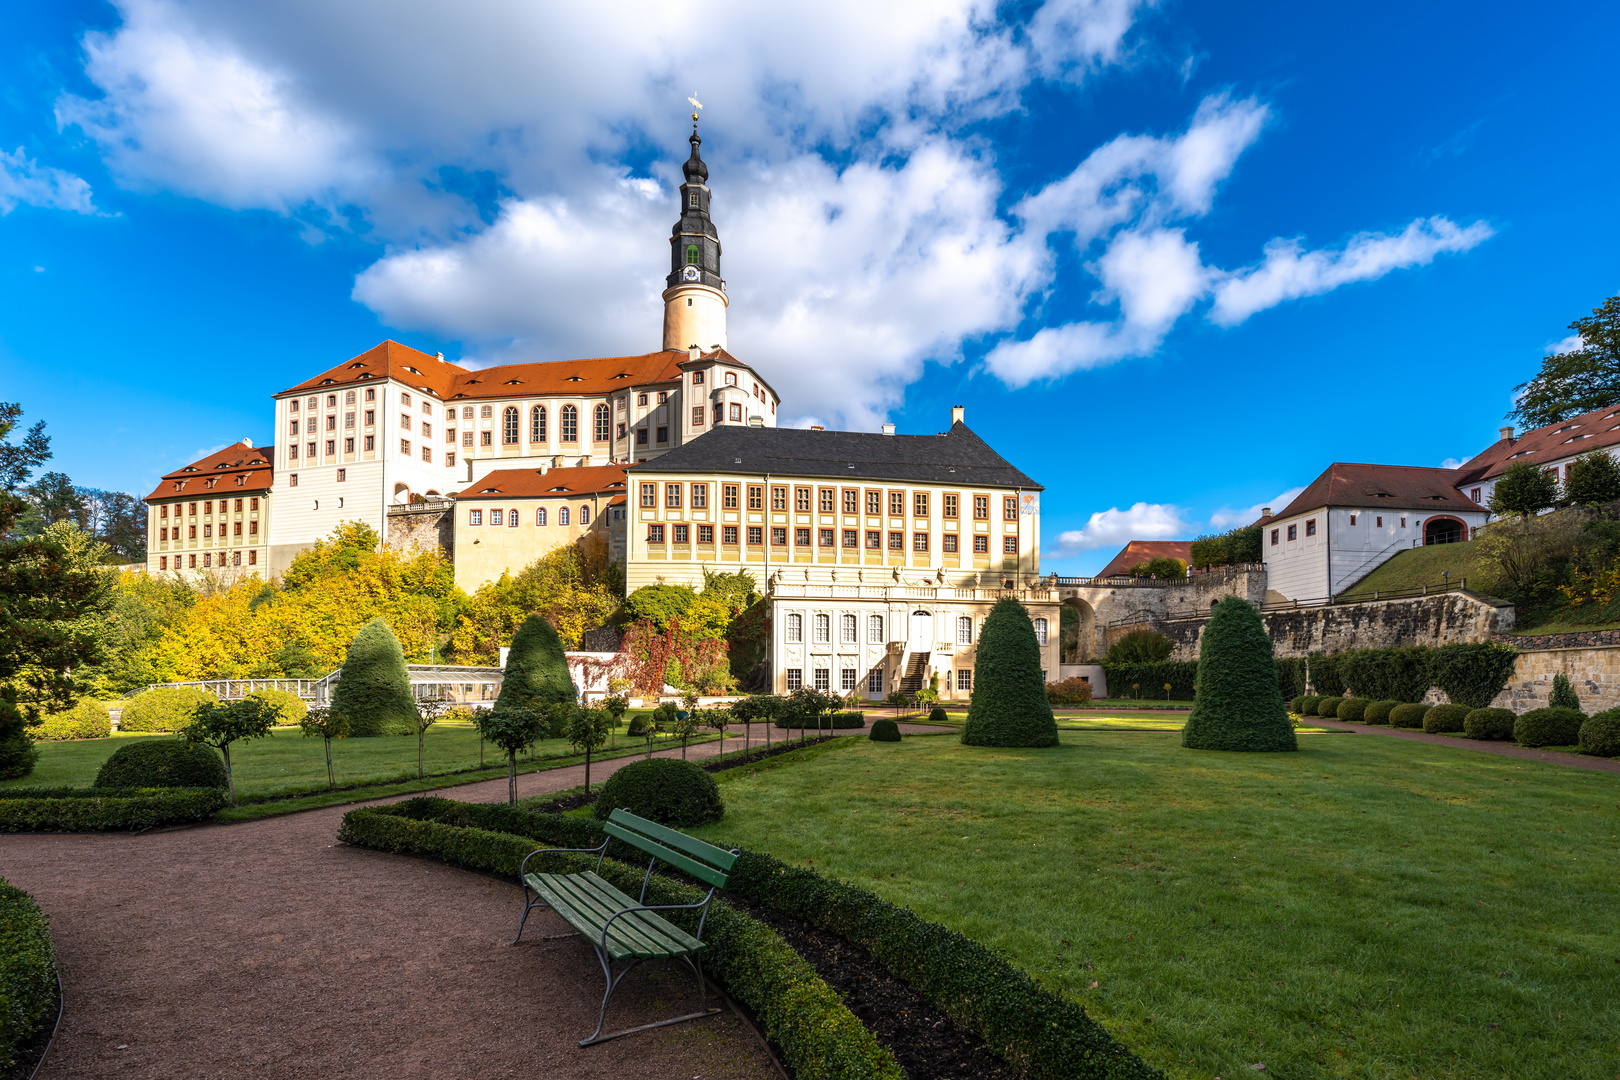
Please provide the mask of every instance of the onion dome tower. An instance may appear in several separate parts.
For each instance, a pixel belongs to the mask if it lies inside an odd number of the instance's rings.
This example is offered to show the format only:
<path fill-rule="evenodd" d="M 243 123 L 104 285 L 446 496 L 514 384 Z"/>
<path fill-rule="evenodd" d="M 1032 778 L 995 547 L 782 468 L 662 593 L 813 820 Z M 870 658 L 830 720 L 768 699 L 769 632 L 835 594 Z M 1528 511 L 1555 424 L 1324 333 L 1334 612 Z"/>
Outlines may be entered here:
<path fill-rule="evenodd" d="M 684 180 L 680 187 L 681 215 L 671 233 L 671 267 L 662 296 L 665 304 L 663 348 L 683 351 L 695 346 L 705 352 L 726 346 L 726 315 L 728 301 L 720 271 L 721 246 L 710 213 L 711 192 L 707 184 L 708 170 L 700 155 L 701 139 L 697 130 L 698 113 L 694 113 L 690 156 L 683 166 Z"/>

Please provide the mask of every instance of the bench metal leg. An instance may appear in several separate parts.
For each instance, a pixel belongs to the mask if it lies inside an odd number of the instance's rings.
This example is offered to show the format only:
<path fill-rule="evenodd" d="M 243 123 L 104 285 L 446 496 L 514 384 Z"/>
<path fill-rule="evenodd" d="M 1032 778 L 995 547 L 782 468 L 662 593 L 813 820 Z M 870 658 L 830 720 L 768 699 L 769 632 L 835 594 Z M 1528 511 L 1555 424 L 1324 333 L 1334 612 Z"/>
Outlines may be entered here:
<path fill-rule="evenodd" d="M 528 914 L 533 908 L 550 906 L 538 898 L 532 901 L 528 899 L 529 891 L 525 888 L 525 904 L 517 933 L 510 945 L 516 945 L 521 938 Z"/>
<path fill-rule="evenodd" d="M 698 1012 L 635 1027 L 605 1035 L 600 1034 L 605 1018 L 605 1011 L 614 990 L 621 979 L 641 961 L 633 960 L 615 976 L 609 960 L 599 947 L 594 946 L 608 983 L 600 1011 L 597 1028 L 589 1038 L 580 1041 L 578 1045 L 583 1047 L 607 1041 L 638 1032 L 658 1028 L 718 1014 L 722 1010 L 707 1007 L 706 986 L 699 965 L 689 957 L 679 957 L 696 976 L 699 985 L 701 1006 Z"/>

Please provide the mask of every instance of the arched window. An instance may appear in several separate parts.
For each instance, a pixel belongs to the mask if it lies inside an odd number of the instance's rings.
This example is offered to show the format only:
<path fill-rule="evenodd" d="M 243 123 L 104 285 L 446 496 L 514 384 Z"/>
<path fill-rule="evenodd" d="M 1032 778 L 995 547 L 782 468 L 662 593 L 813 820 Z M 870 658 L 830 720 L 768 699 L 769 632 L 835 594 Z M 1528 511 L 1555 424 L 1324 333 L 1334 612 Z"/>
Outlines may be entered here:
<path fill-rule="evenodd" d="M 685 261 L 687 265 L 698 265 L 700 261 L 700 252 L 699 245 L 695 244 L 688 244 L 685 248 Z"/>
<path fill-rule="evenodd" d="M 516 444 L 519 440 L 519 415 L 517 407 L 508 407 L 503 410 L 503 427 L 502 440 L 504 444 Z"/>
<path fill-rule="evenodd" d="M 582 505 L 579 509 L 578 522 L 581 526 L 588 525 L 591 520 L 591 513 L 589 505 Z"/>
<path fill-rule="evenodd" d="M 830 639 L 830 617 L 825 614 L 815 614 L 814 619 L 814 642 L 819 643 L 828 643 Z"/>
<path fill-rule="evenodd" d="M 547 435 L 547 413 L 545 407 L 537 405 L 531 409 L 530 418 L 530 442 L 535 443 L 542 443 L 546 441 Z"/>
<path fill-rule="evenodd" d="M 542 506 L 538 508 L 536 516 L 536 526 L 545 526 L 547 523 L 547 512 L 546 507 Z"/>
<path fill-rule="evenodd" d="M 1046 646 L 1048 639 L 1048 621 L 1044 618 L 1037 618 L 1033 620 L 1035 633 L 1039 645 Z"/>
<path fill-rule="evenodd" d="M 560 411 L 560 433 L 561 441 L 565 443 L 575 443 L 579 442 L 578 431 L 578 411 L 574 405 L 564 405 Z"/>
<path fill-rule="evenodd" d="M 798 613 L 789 613 L 786 618 L 785 625 L 785 641 L 796 643 L 802 641 L 802 615 Z"/>
<path fill-rule="evenodd" d="M 606 403 L 596 405 L 594 412 L 593 435 L 596 442 L 602 443 L 610 441 L 610 412 Z"/>
<path fill-rule="evenodd" d="M 957 619 L 957 645 L 968 645 L 972 643 L 972 619 L 966 616 L 962 616 Z"/>
<path fill-rule="evenodd" d="M 570 523 L 570 515 L 569 508 L 565 506 L 559 508 L 558 515 L 558 522 L 560 526 L 568 526 Z"/>
<path fill-rule="evenodd" d="M 515 508 L 508 510 L 508 527 L 517 527 L 519 524 L 519 511 Z"/>

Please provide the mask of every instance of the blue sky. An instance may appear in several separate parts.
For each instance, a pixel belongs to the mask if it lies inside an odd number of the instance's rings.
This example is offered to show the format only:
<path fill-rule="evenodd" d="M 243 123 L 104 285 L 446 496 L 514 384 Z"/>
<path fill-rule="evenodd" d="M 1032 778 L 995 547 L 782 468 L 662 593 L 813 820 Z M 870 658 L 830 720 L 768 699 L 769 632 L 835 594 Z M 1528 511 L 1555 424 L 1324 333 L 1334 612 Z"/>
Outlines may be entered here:
<path fill-rule="evenodd" d="M 732 301 L 730 347 L 773 380 L 793 421 L 937 431 L 960 402 L 972 427 L 1043 484 L 1047 567 L 1074 574 L 1096 569 L 1129 537 L 1181 537 L 1235 523 L 1341 460 L 1437 465 L 1479 451 L 1565 324 L 1620 289 L 1611 43 L 1620 33 L 1613 5 L 1195 5 L 1079 0 L 1003 5 L 612 6 L 301 1 L 269 5 L 145 1 L 0 6 L 0 395 L 48 422 L 59 467 L 84 484 L 146 493 L 160 473 L 235 438 L 270 439 L 270 394 L 390 337 L 471 364 L 645 351 L 659 345 L 661 282 L 690 92 L 698 94 Z"/>

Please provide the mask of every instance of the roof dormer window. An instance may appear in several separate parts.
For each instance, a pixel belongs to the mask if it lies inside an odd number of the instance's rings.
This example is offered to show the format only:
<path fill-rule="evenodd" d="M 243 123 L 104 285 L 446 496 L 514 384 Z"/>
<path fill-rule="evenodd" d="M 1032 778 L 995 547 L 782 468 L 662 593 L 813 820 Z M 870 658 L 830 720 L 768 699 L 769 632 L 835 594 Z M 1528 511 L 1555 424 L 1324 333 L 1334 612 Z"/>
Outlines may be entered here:
<path fill-rule="evenodd" d="M 407 365 L 402 369 L 414 375 L 422 375 L 422 372 L 414 367 Z"/>

